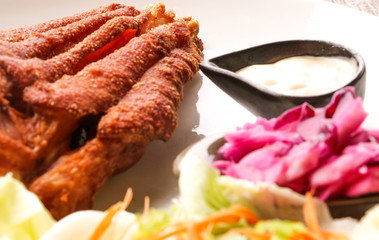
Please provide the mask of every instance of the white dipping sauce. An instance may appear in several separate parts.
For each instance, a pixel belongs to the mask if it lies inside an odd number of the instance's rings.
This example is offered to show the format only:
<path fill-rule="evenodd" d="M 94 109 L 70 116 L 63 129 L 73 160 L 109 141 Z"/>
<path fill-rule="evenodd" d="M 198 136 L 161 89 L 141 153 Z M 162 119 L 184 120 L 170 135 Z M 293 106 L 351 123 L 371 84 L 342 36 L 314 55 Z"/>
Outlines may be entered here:
<path fill-rule="evenodd" d="M 240 69 L 237 73 L 245 77 L 255 84 L 282 94 L 288 95 L 305 96 L 322 94 L 339 88 L 343 86 L 355 76 L 358 67 L 356 62 L 352 59 L 344 57 L 327 57 L 305 56 L 297 56 L 293 57 L 287 58 L 272 64 L 261 64 L 253 65 Z"/>

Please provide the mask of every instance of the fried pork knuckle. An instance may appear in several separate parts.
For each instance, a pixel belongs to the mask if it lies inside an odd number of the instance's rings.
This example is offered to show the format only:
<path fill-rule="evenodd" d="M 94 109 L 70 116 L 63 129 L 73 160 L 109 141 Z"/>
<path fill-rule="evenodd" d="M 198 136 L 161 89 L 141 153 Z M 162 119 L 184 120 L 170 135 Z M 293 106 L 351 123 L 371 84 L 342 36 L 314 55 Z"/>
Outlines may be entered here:
<path fill-rule="evenodd" d="M 199 29 L 198 22 L 190 17 L 177 19 L 172 11 L 166 11 L 164 4 L 149 5 L 141 10 L 119 4 L 112 4 L 85 12 L 35 25 L 0 32 L 0 175 L 10 172 L 23 181 L 30 190 L 36 193 L 55 218 L 59 219 L 74 211 L 91 208 L 96 194 L 109 177 L 132 166 L 143 154 L 147 144 L 155 139 L 169 140 L 176 128 L 178 121 L 178 111 L 183 95 L 183 87 L 195 74 L 202 59 L 202 42 L 197 36 Z"/>

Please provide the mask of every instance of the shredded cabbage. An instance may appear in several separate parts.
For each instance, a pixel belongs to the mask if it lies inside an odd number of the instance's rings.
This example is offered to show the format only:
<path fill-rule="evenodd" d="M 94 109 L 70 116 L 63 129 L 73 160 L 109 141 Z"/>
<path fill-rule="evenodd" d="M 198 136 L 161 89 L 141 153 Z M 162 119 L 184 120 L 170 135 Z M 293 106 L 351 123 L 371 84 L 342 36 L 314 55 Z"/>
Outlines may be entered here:
<path fill-rule="evenodd" d="M 142 218 L 141 215 L 138 215 L 138 225 L 139 223 L 138 230 L 132 235 L 137 238 L 148 236 L 162 229 L 171 223 L 172 219 L 172 215 L 171 214 L 168 210 L 160 209 L 151 209 L 151 210 L 147 216 L 148 217 Z"/>
<path fill-rule="evenodd" d="M 271 219 L 273 220 L 264 220 L 260 221 L 256 224 L 254 228 L 259 232 L 263 233 L 268 232 L 274 233 L 274 236 L 269 240 L 287 240 L 293 233 L 297 232 L 301 232 L 306 230 L 306 228 L 304 224 L 300 222 L 297 222 L 285 220 Z"/>
<path fill-rule="evenodd" d="M 363 129 L 361 125 L 366 117 L 361 98 L 354 95 L 354 88 L 348 87 L 337 92 L 328 105 L 322 108 L 314 108 L 306 103 L 287 111 L 277 118 L 269 119 L 258 118 L 255 124 L 249 123 L 233 132 L 225 134 L 226 143 L 219 149 L 219 153 L 223 158 L 215 161 L 212 165 L 225 175 L 254 182 L 271 182 L 283 187 L 287 187 L 299 193 L 304 193 L 312 189 L 316 189 L 315 195 L 323 200 L 344 197 L 353 197 L 371 193 L 379 192 L 379 131 L 375 131 Z"/>
<path fill-rule="evenodd" d="M 186 154 L 186 160 L 182 163 L 183 165 L 179 181 L 180 197 L 178 203 L 176 214 L 182 219 L 200 219 L 211 213 L 236 204 L 241 205 L 246 207 L 256 214 L 260 219 L 270 219 L 277 218 L 289 220 L 303 221 L 303 217 L 302 208 L 305 201 L 304 196 L 288 188 L 282 188 L 273 183 L 265 182 L 252 183 L 252 182 L 223 175 L 220 175 L 219 171 L 206 162 L 199 160 L 197 155 L 191 151 Z M 331 217 L 327 206 L 324 202 L 314 199 L 317 206 L 317 212 L 321 222 L 327 223 L 331 221 Z"/>

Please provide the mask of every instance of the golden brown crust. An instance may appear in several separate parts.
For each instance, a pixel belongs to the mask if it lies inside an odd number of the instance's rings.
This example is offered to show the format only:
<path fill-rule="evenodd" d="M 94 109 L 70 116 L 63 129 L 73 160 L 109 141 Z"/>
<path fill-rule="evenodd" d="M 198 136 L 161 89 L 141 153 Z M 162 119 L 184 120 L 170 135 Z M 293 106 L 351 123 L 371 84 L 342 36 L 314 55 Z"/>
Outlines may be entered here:
<path fill-rule="evenodd" d="M 69 146 L 71 133 L 77 126 L 77 121 L 69 116 L 57 115 L 53 118 L 45 116 L 36 115 L 29 117 L 12 108 L 6 100 L 0 98 L 0 160 L 0 168 L 5 168 L 5 164 L 9 168 L 26 182 L 38 175 L 39 169 L 43 170 L 55 160 L 59 155 L 68 150 Z"/>
<path fill-rule="evenodd" d="M 38 195 L 41 200 L 56 219 L 60 219 L 68 214 L 78 210 L 91 208 L 95 195 L 107 180 L 113 173 L 117 166 L 117 161 L 119 156 L 123 151 L 123 157 L 132 164 L 138 160 L 142 155 L 144 151 L 144 146 L 129 145 L 125 150 L 121 141 L 100 141 L 95 138 L 87 143 L 80 149 L 62 156 L 51 169 L 33 182 L 29 189 Z"/>
<path fill-rule="evenodd" d="M 0 45 L 5 47 L 12 52 L 12 56 L 16 56 L 20 58 L 31 58 L 35 57 L 43 59 L 47 59 L 58 54 L 66 51 L 82 40 L 83 38 L 97 29 L 102 25 L 111 19 L 121 16 L 136 16 L 139 12 L 132 7 L 125 7 L 91 16 L 88 17 L 64 26 L 52 29 L 45 32 L 33 34 L 28 38 L 19 42 L 14 42 L 0 41 Z M 1 51 L 0 55 L 2 55 Z"/>
<path fill-rule="evenodd" d="M 37 80 L 44 81 L 53 82 L 65 75 L 74 75 L 87 65 L 100 59 L 126 44 L 132 38 L 137 34 L 143 33 L 146 24 L 149 26 L 167 23 L 173 21 L 173 14 L 166 12 L 165 6 L 160 3 L 142 11 L 138 16 L 116 16 L 108 21 L 93 32 L 87 31 L 89 35 L 67 51 L 60 54 L 54 50 L 55 55 L 48 59 L 35 58 L 21 58 L 12 54 L 8 54 L 0 55 L 0 92 L 9 98 L 15 95 L 21 95 L 20 90 L 32 84 Z M 72 36 L 72 30 L 68 31 L 61 29 L 63 35 Z M 87 26 L 83 25 L 90 30 L 92 25 Z M 7 48 L 3 53 L 10 50 Z M 45 50 L 45 46 L 40 46 Z M 50 34 L 47 31 L 46 35 Z"/>
<path fill-rule="evenodd" d="M 29 34 L 34 28 L 16 31 L 22 39 L 21 32 L 31 36 L 19 42 L 8 42 L 0 46 L 0 175 L 11 171 L 36 193 L 57 220 L 74 211 L 91 207 L 94 196 L 109 177 L 132 166 L 142 155 L 147 144 L 154 139 L 168 140 L 176 129 L 178 118 L 177 113 L 183 94 L 183 85 L 192 78 L 197 71 L 201 57 L 202 43 L 197 37 L 199 27 L 198 22 L 191 18 L 175 19 L 172 11 L 166 11 L 163 3 L 144 8 L 137 16 L 115 16 L 116 12 L 128 8 L 115 5 L 115 10 L 92 15 L 70 23 L 59 21 L 44 25 L 46 29 L 35 35 Z M 79 22 L 97 19 L 108 14 L 114 16 L 96 29 L 90 24 L 88 28 L 78 26 Z M 69 36 L 80 28 L 82 32 L 76 42 L 71 40 Z M 46 52 L 57 43 L 57 52 L 51 54 Z M 62 35 L 64 40 L 53 39 Z M 44 42 L 49 37 L 53 37 L 52 41 Z M 13 47 L 3 48 L 8 45 Z"/>
<path fill-rule="evenodd" d="M 115 107 L 111 108 L 101 120 L 97 136 L 78 150 L 64 155 L 54 164 L 52 168 L 33 182 L 30 189 L 38 195 L 57 220 L 76 210 L 90 208 L 95 195 L 108 178 L 116 172 L 127 169 L 137 161 L 142 155 L 148 142 L 157 138 L 168 140 L 177 126 L 177 113 L 182 97 L 183 85 L 192 78 L 197 71 L 201 57 L 196 46 L 193 43 L 191 48 L 175 49 L 166 57 L 161 60 L 146 72 L 141 79 Z"/>
<path fill-rule="evenodd" d="M 24 96 L 25 100 L 43 111 L 47 109 L 65 110 L 78 118 L 90 114 L 96 114 L 104 112 L 110 107 L 118 102 L 132 86 L 136 83 L 146 70 L 153 66 L 157 61 L 168 54 L 173 49 L 187 46 L 190 46 L 190 33 L 185 22 L 174 22 L 156 28 L 145 34 L 133 39 L 124 47 L 97 62 L 89 65 L 76 75 L 71 77 L 67 76 L 53 83 L 41 82 L 37 82 L 32 86 L 25 89 Z"/>
<path fill-rule="evenodd" d="M 92 16 L 103 13 L 116 10 L 117 9 L 127 7 L 121 4 L 114 3 L 107 6 L 101 6 L 92 10 L 57 19 L 52 20 L 38 24 L 9 30 L 0 30 L 0 39 L 5 41 L 12 42 L 17 42 L 28 38 L 33 35 L 40 33 L 45 32 L 49 30 L 65 26 L 72 23 L 83 19 Z"/>
<path fill-rule="evenodd" d="M 16 57 L 4 56 L 0 56 L 0 66 L 7 69 L 7 74 L 8 78 L 12 79 L 12 84 L 20 88 L 24 88 L 32 84 L 38 80 L 52 82 L 60 78 L 65 74 L 72 75 L 76 73 L 76 67 L 79 62 L 90 53 L 94 52 L 113 40 L 127 29 L 133 29 L 137 30 L 148 18 L 147 13 L 136 17 L 127 17 L 123 16 L 113 18 L 103 25 L 72 48 L 65 52 L 46 60 L 36 58 L 24 59 Z"/>
<path fill-rule="evenodd" d="M 177 113 L 183 94 L 183 85 L 192 78 L 194 74 L 198 71 L 198 66 L 201 60 L 198 50 L 194 46 L 183 49 L 176 49 L 147 71 L 142 78 L 126 95 L 117 105 L 109 109 L 107 113 L 101 120 L 99 124 L 98 131 L 99 137 L 106 137 L 127 139 L 136 135 L 140 135 L 149 140 L 157 139 L 168 140 L 176 128 L 177 124 Z"/>

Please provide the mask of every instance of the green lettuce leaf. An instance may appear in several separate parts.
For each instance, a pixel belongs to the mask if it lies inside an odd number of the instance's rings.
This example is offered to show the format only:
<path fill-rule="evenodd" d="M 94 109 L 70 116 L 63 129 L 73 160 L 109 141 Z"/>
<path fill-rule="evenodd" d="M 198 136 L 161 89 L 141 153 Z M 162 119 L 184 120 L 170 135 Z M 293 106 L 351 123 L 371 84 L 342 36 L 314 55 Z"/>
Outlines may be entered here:
<path fill-rule="evenodd" d="M 188 156 L 195 161 L 187 161 L 183 162 L 182 169 L 180 173 L 179 182 L 180 197 L 179 202 L 179 211 L 185 216 L 190 219 L 200 219 L 214 212 L 230 206 L 231 204 L 224 195 L 225 186 L 221 185 L 219 181 L 220 176 L 219 171 L 209 166 L 207 163 L 197 160 L 196 156 Z"/>
<path fill-rule="evenodd" d="M 288 188 L 280 187 L 273 183 L 263 182 L 253 183 L 249 181 L 228 176 L 221 176 L 218 170 L 212 167 L 208 162 L 204 161 L 196 151 L 188 151 L 181 162 L 179 181 L 180 197 L 180 204 L 179 209 L 189 218 L 193 218 L 197 219 L 229 206 L 237 204 L 247 207 L 257 215 L 260 219 L 280 219 L 296 221 L 304 221 L 303 217 L 302 208 L 305 201 L 304 196 Z M 317 212 L 320 222 L 327 224 L 332 220 L 329 210 L 326 204 L 318 199 L 314 199 L 317 208 Z"/>
<path fill-rule="evenodd" d="M 51 227 L 55 224 L 55 221 L 47 210 L 40 201 L 36 195 L 28 191 L 22 183 L 13 178 L 11 174 L 7 174 L 6 176 L 0 178 L 0 239 L 18 240 L 31 240 L 38 239 Z"/>
<path fill-rule="evenodd" d="M 137 216 L 137 218 L 139 225 L 138 229 L 134 235 L 134 237 L 138 237 L 136 238 L 147 236 L 155 233 L 161 230 L 165 227 L 170 224 L 172 220 L 172 216 L 170 212 L 168 210 L 162 209 L 151 209 L 149 212 L 148 216 L 144 218 L 140 215 Z"/>

